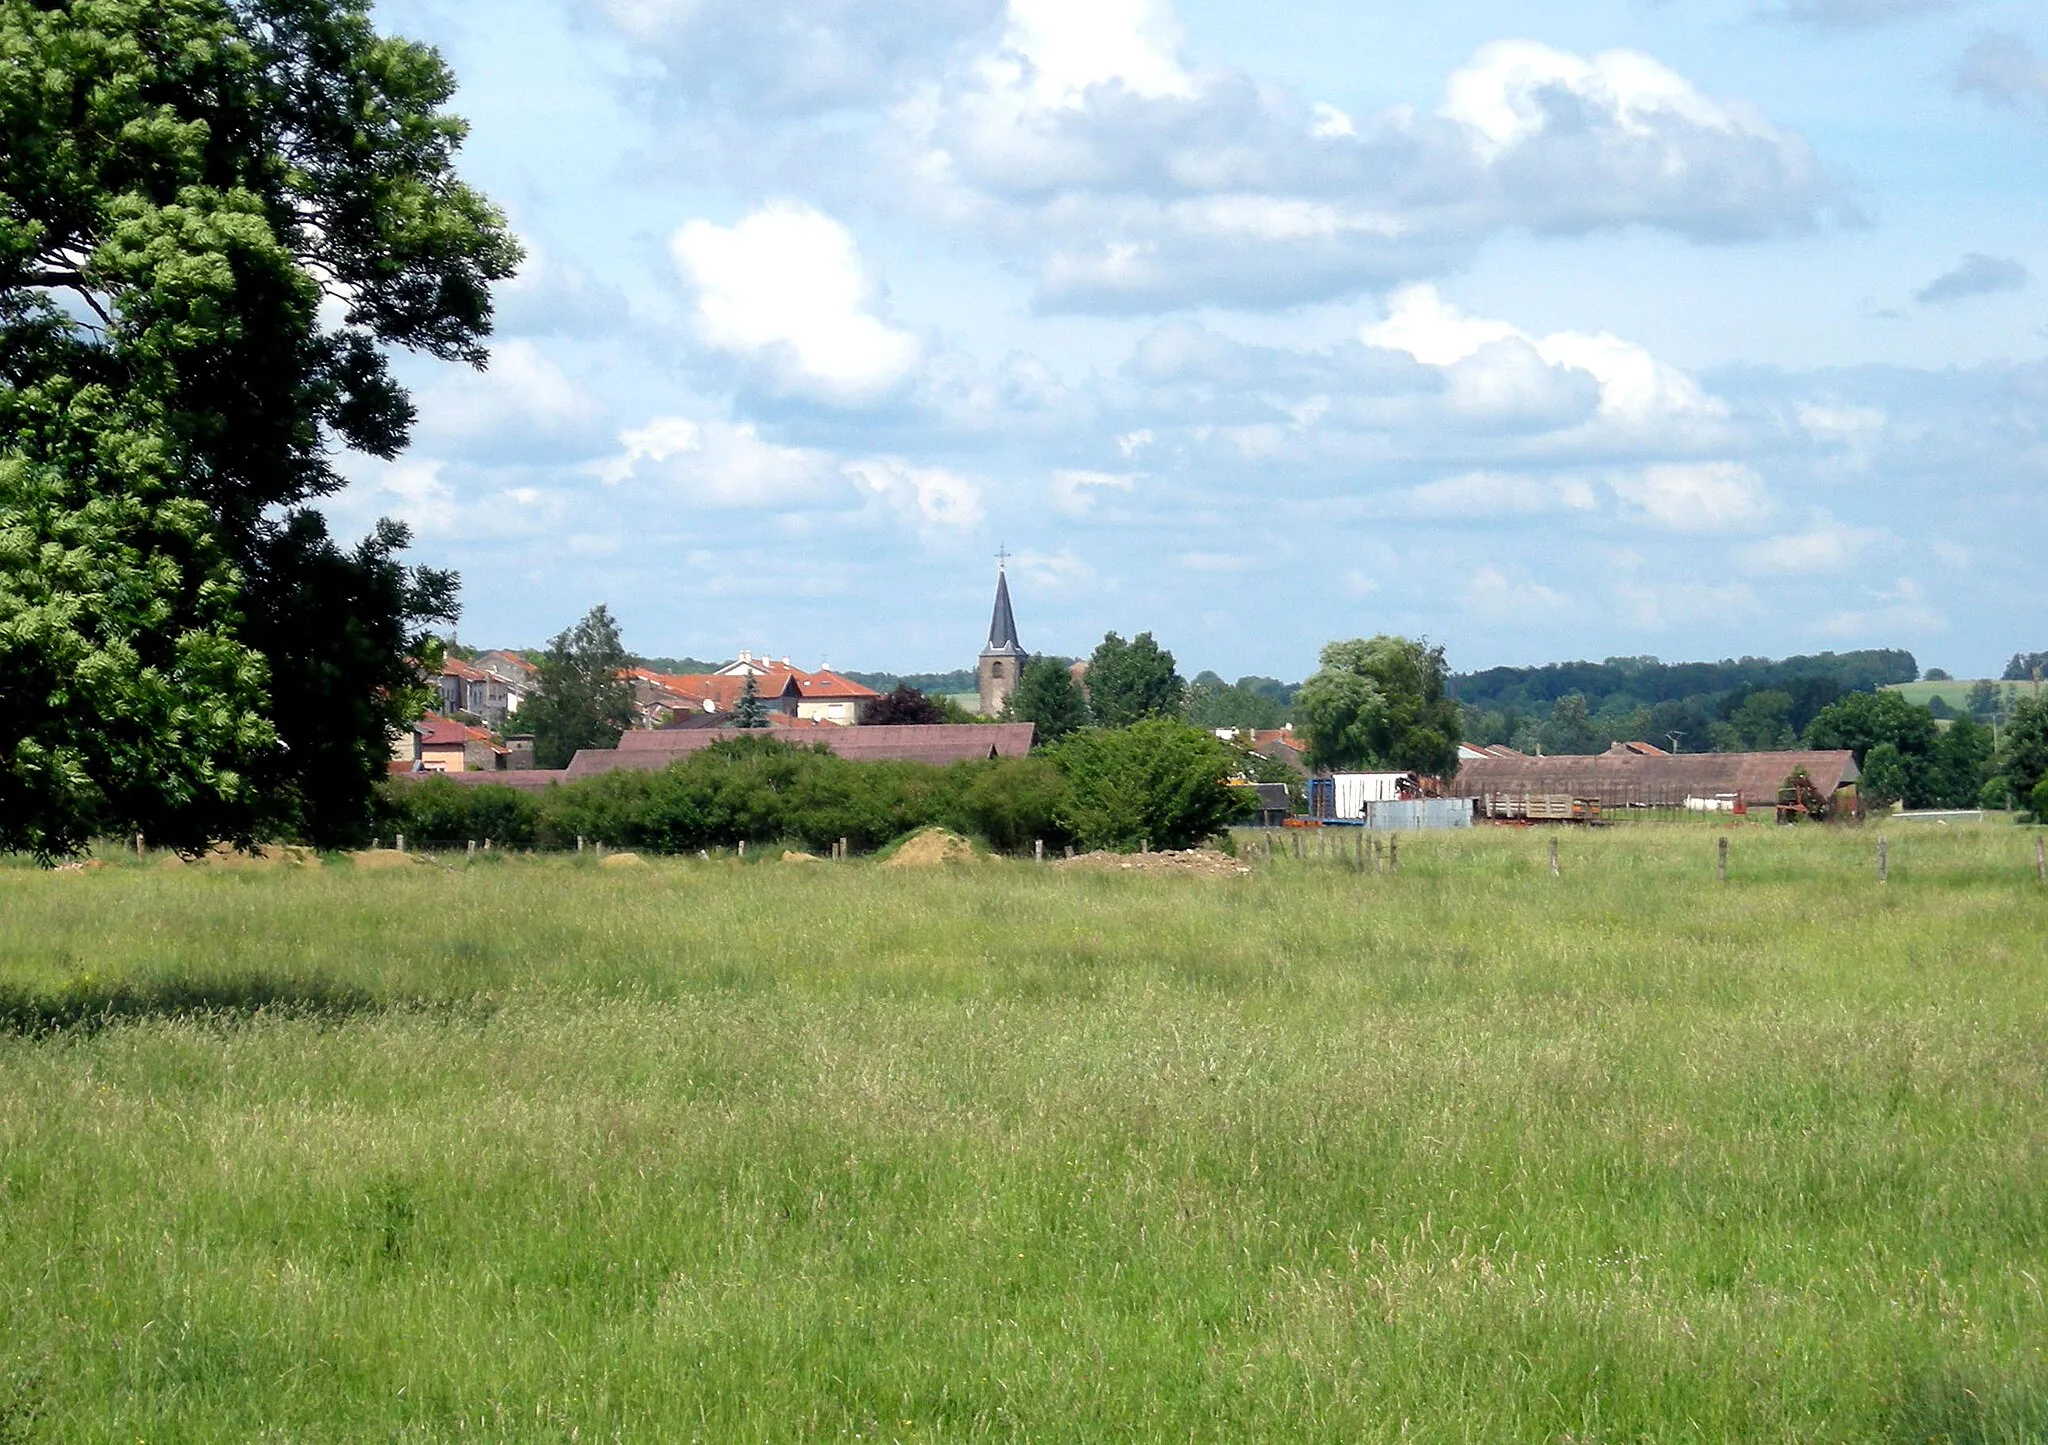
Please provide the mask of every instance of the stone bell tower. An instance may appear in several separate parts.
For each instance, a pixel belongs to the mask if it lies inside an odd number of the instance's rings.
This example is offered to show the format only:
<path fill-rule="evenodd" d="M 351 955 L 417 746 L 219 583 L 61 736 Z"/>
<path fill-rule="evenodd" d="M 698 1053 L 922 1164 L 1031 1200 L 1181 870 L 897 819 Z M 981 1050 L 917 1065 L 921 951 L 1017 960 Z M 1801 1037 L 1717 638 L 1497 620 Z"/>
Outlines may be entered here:
<path fill-rule="evenodd" d="M 998 716 L 1016 686 L 1029 655 L 1018 642 L 1005 570 L 999 561 L 999 571 L 988 641 L 980 655 L 977 672 L 980 714 L 991 717 Z"/>

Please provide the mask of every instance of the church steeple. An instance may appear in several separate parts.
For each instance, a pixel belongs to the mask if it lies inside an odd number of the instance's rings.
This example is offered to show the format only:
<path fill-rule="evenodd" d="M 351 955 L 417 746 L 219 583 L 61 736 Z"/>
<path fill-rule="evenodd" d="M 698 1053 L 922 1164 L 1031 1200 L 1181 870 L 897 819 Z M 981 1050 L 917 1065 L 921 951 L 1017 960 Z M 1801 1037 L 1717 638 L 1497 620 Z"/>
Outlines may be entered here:
<path fill-rule="evenodd" d="M 999 572 L 987 643 L 980 655 L 977 671 L 979 711 L 986 716 L 998 716 L 1014 690 L 1029 655 L 1022 647 L 1018 639 L 1005 568 L 999 558 Z"/>
<path fill-rule="evenodd" d="M 1022 652 L 1018 641 L 1005 570 L 1000 567 L 987 647 L 984 654 L 992 652 Z"/>

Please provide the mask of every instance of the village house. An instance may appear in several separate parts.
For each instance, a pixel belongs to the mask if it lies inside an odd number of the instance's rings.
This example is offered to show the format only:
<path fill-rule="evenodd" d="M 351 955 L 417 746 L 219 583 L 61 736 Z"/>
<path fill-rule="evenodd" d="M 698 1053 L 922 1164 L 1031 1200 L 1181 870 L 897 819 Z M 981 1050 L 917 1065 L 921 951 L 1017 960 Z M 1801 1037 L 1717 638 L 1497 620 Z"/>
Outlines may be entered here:
<path fill-rule="evenodd" d="M 730 716 L 752 682 L 756 698 L 766 714 L 840 726 L 857 726 L 880 693 L 825 668 L 810 673 L 794 666 L 787 657 L 775 662 L 743 650 L 735 661 L 708 674 L 662 674 L 643 668 L 630 668 L 623 674 L 633 689 L 635 706 L 642 727 L 653 727 L 694 714 Z"/>
<path fill-rule="evenodd" d="M 493 727 L 501 727 L 516 713 L 521 702 L 534 691 L 531 663 L 517 665 L 500 660 L 487 667 L 450 656 L 432 680 L 439 693 L 443 712 L 466 713 Z M 506 654 L 495 654 L 501 660 Z"/>

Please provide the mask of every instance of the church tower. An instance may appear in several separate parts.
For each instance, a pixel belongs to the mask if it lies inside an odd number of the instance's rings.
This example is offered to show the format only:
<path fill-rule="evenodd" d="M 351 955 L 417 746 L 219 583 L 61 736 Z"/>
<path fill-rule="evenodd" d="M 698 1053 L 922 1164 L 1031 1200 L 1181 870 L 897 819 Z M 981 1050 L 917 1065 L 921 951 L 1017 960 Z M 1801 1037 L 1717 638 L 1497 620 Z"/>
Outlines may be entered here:
<path fill-rule="evenodd" d="M 1018 642 L 1005 571 L 1000 564 L 988 641 L 980 655 L 977 672 L 980 714 L 991 717 L 998 716 L 1016 686 L 1029 655 Z"/>

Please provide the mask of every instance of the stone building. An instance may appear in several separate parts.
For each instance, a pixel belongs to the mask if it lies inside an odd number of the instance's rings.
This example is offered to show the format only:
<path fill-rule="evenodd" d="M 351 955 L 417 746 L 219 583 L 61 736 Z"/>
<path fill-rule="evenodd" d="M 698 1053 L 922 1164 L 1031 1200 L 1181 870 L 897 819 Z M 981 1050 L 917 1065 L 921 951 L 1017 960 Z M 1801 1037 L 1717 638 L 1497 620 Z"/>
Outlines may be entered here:
<path fill-rule="evenodd" d="M 980 655 L 977 671 L 979 712 L 984 716 L 998 716 L 1016 686 L 1029 656 L 1018 641 L 1005 570 L 1000 567 L 988 640 Z"/>

